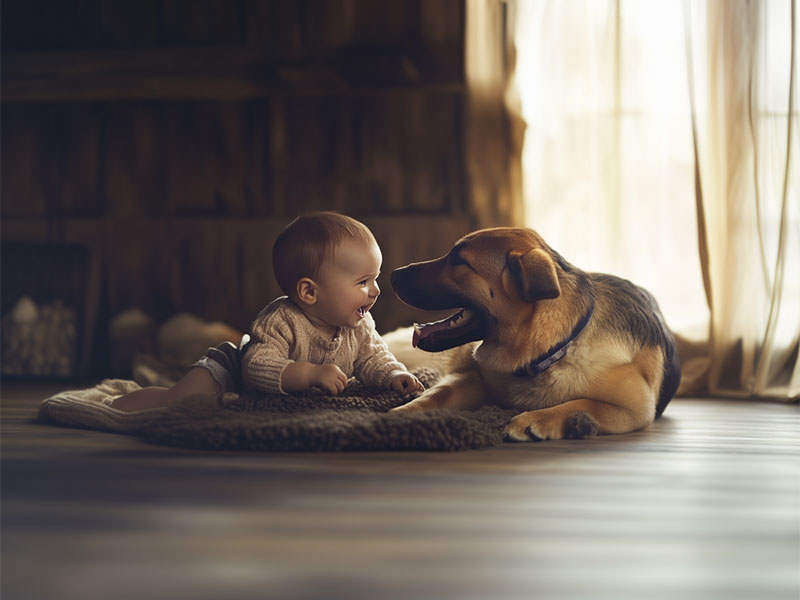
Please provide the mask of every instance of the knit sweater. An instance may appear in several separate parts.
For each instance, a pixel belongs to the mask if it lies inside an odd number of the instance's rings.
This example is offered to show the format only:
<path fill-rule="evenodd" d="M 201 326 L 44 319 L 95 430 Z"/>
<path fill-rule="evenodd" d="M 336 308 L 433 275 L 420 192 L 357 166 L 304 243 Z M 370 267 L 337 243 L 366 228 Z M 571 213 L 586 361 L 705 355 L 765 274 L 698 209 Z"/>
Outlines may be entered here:
<path fill-rule="evenodd" d="M 394 377 L 408 372 L 404 365 L 396 360 L 376 330 L 372 316 L 368 313 L 357 327 L 340 327 L 334 339 L 327 339 L 317 330 L 298 306 L 284 295 L 276 299 L 262 310 L 253 323 L 250 331 L 251 341 L 242 359 L 242 372 L 245 386 L 271 393 L 285 393 L 280 384 L 282 372 L 290 362 L 307 362 L 315 364 L 335 364 L 349 377 L 354 376 L 365 385 L 387 387 Z"/>

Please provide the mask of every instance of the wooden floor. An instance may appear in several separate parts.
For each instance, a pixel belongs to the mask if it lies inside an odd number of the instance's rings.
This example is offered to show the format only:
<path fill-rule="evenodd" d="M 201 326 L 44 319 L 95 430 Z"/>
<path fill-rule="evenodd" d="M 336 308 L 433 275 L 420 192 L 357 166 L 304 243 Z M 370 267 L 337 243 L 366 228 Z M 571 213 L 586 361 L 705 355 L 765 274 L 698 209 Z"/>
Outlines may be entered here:
<path fill-rule="evenodd" d="M 185 598 L 189 599 L 290 598 L 382 599 L 437 598 L 468 599 L 525 598 L 796 599 L 800 598 L 800 412 L 797 404 L 685 399 L 674 401 L 663 418 L 645 432 L 586 441 L 517 444 L 461 453 L 258 454 L 185 451 L 148 445 L 132 437 L 48 425 L 34 421 L 39 401 L 64 386 L 7 383 L 2 386 L 2 599 Z"/>

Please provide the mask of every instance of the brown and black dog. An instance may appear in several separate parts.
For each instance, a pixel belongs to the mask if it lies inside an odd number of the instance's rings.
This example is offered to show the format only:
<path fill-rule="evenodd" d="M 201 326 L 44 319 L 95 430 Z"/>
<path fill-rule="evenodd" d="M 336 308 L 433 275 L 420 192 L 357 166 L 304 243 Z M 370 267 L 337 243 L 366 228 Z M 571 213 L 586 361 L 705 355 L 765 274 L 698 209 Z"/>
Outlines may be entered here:
<path fill-rule="evenodd" d="M 426 310 L 460 309 L 455 315 L 438 322 L 415 326 L 413 345 L 433 353 L 456 347 L 447 375 L 417 398 L 393 410 L 475 409 L 487 402 L 522 411 L 505 427 L 505 440 L 516 441 L 590 437 L 597 434 L 624 433 L 644 428 L 662 413 L 679 385 L 680 365 L 673 338 L 651 293 L 616 276 L 582 272 L 552 250 L 536 232 L 522 228 L 492 228 L 471 233 L 459 240 L 447 255 L 431 261 L 412 264 L 395 270 L 390 279 L 397 295 L 409 305 Z"/>

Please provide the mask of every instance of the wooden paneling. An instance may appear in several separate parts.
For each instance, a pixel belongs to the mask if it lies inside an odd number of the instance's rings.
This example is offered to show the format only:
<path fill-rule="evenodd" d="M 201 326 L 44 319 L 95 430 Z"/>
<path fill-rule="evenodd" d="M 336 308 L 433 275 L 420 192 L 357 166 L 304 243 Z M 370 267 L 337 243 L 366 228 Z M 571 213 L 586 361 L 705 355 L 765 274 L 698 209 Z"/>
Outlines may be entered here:
<path fill-rule="evenodd" d="M 2 198 L 0 205 L 0 216 L 4 219 L 19 217 L 23 218 L 44 217 L 48 212 L 46 205 L 48 198 L 45 192 L 47 181 L 41 158 L 41 140 L 45 137 L 46 129 L 43 122 L 35 117 L 38 112 L 35 107 L 22 104 L 2 105 L 0 112 L 0 157 L 2 157 L 2 177 L 0 177 L 0 194 Z"/>
<path fill-rule="evenodd" d="M 100 123 L 99 106 L 93 103 L 81 104 L 52 105 L 46 116 L 44 138 L 40 140 L 42 176 L 45 182 L 45 196 L 54 208 L 54 216 L 95 216 L 103 213 L 102 200 L 99 192 L 100 142 Z"/>
<path fill-rule="evenodd" d="M 102 213 L 101 198 L 98 187 L 100 163 L 100 120 L 99 105 L 92 103 L 59 103 L 33 107 L 19 104 L 2 105 L 3 168 L 2 187 L 2 214 L 4 218 L 37 216 L 51 218 L 96 216 Z"/>
<path fill-rule="evenodd" d="M 383 0 L 146 0 L 110 2 L 106 0 L 7 0 L 2 7 L 2 48 L 7 51 L 24 51 L 58 49 L 125 48 L 216 45 L 243 46 L 257 50 L 267 56 L 283 59 L 323 58 L 340 49 L 352 45 L 379 45 L 410 46 L 419 42 L 449 42 L 460 44 L 463 35 L 464 11 L 463 0 L 408 0 L 387 2 Z"/>
<path fill-rule="evenodd" d="M 242 2 L 237 0 L 163 0 L 160 7 L 161 13 L 159 35 L 160 45 L 167 46 L 222 45 L 228 44 L 237 45 L 242 41 L 246 16 L 242 9 Z"/>
<path fill-rule="evenodd" d="M 459 61 L 458 46 L 451 44 L 424 46 L 411 53 L 400 49 L 351 47 L 332 55 L 322 62 L 310 59 L 293 61 L 271 59 L 237 47 L 216 49 L 202 48 L 166 48 L 139 50 L 109 50 L 100 54 L 93 51 L 47 51 L 6 53 L 2 55 L 3 101 L 28 102 L 131 100 L 242 99 L 281 96 L 356 96 L 413 93 L 465 93 L 463 80 L 455 65 Z"/>
<path fill-rule="evenodd" d="M 3 151 L 6 166 L 3 179 L 3 217 L 67 218 L 91 216 L 197 216 L 294 215 L 301 210 L 334 209 L 362 214 L 443 214 L 465 210 L 464 170 L 462 147 L 462 96 L 437 94 L 378 97 L 299 97 L 290 102 L 278 100 L 218 101 L 6 104 L 2 107 Z"/>
<path fill-rule="evenodd" d="M 264 198 L 263 177 L 269 166 L 265 151 L 267 144 L 266 120 L 258 116 L 269 112 L 264 102 L 179 102 L 162 106 L 164 123 L 162 146 L 163 159 L 166 163 L 166 179 L 164 192 L 167 213 L 175 215 L 233 215 L 250 214 L 255 205 L 270 209 Z"/>
<path fill-rule="evenodd" d="M 462 98 L 458 96 L 404 96 L 382 98 L 360 98 L 322 102 L 312 99 L 298 99 L 285 108 L 286 150 L 294 160 L 287 164 L 284 202 L 296 207 L 298 202 L 311 208 L 332 208 L 360 213 L 369 212 L 398 213 L 447 213 L 453 207 L 459 207 L 463 188 L 463 168 L 459 146 Z M 275 169 L 274 175 L 279 178 L 282 171 Z"/>
<path fill-rule="evenodd" d="M 281 59 L 295 60 L 303 58 L 323 58 L 353 39 L 353 17 L 359 3 L 354 0 L 277 0 L 270 2 L 264 2 L 257 0 L 245 0 L 245 10 L 249 16 L 247 24 L 247 45 Z"/>
<path fill-rule="evenodd" d="M 103 181 L 109 215 L 167 216 L 272 214 L 273 202 L 267 189 L 270 170 L 269 150 L 270 106 L 266 100 L 228 102 L 108 103 L 106 107 L 105 170 Z"/>
<path fill-rule="evenodd" d="M 97 33 L 94 37 L 98 46 L 104 48 L 146 48 L 158 46 L 161 37 L 160 18 L 162 1 L 158 0 L 140 0 L 136 2 L 110 2 L 106 0 L 99 0 L 95 9 L 96 13 L 100 15 L 101 19 Z"/>
<path fill-rule="evenodd" d="M 422 46 L 434 47 L 444 56 L 438 63 L 448 66 L 451 78 L 461 78 L 461 46 L 463 38 L 464 10 L 463 0 L 410 0 L 387 2 L 383 0 L 278 0 L 267 2 L 256 0 L 245 0 L 243 9 L 246 15 L 246 45 L 276 58 L 290 60 L 307 59 L 327 61 L 342 51 L 352 47 L 368 47 L 374 50 L 383 47 L 414 53 Z"/>
<path fill-rule="evenodd" d="M 438 255 L 469 229 L 464 146 L 463 0 L 135 0 L 8 0 L 2 3 L 2 149 L 2 237 L 4 242 L 83 244 L 102 264 L 102 303 L 98 316 L 101 333 L 114 313 L 136 305 L 160 321 L 182 310 L 245 329 L 262 306 L 280 293 L 271 273 L 271 244 L 280 229 L 301 211 L 337 209 L 371 224 L 384 251 L 383 296 L 373 312 L 382 331 L 426 316 L 404 306 L 391 294 L 388 275 L 393 267 Z M 4 297 L 26 293 L 12 283 L 3 290 Z"/>
<path fill-rule="evenodd" d="M 395 89 L 426 93 L 463 91 L 463 0 L 384 2 L 380 0 L 280 0 L 273 1 L 177 0 L 108 3 L 101 0 L 62 2 L 16 0 L 4 3 L 2 73 L 5 100 L 46 102 L 67 100 L 245 98 L 299 93 L 316 95 L 381 93 Z M 41 16 L 57 15 L 56 21 Z"/>
<path fill-rule="evenodd" d="M 231 0 L 146 0 L 111 2 L 107 0 L 27 0 L 3 2 L 3 49 L 8 50 L 29 50 L 115 48 L 228 44 L 240 44 L 243 38 L 245 14 L 242 9 L 242 2 Z"/>
<path fill-rule="evenodd" d="M 164 116 L 160 104 L 153 102 L 120 102 L 105 104 L 103 114 L 104 121 L 102 190 L 106 205 L 105 214 L 116 217 L 161 216 L 167 214 L 167 206 L 164 200 L 164 193 L 169 167 L 163 149 L 161 136 L 164 129 Z"/>
<path fill-rule="evenodd" d="M 405 98 L 394 97 L 381 102 L 362 101 L 362 110 L 355 111 L 360 123 L 360 157 L 364 164 L 363 183 L 365 191 L 373 202 L 394 211 L 442 213 L 462 209 L 463 169 L 460 141 L 461 122 L 461 97 L 433 96 L 417 96 Z"/>
<path fill-rule="evenodd" d="M 23 2 L 4 2 L 2 6 L 2 46 L 4 50 L 26 50 L 69 49 L 97 47 L 105 44 L 102 33 L 104 28 L 103 19 L 103 0 L 86 0 L 67 2 L 56 0 L 32 0 Z M 125 29 L 130 29 L 133 23 L 127 23 Z"/>
<path fill-rule="evenodd" d="M 175 309 L 171 299 L 172 289 L 169 267 L 174 258 L 169 254 L 167 246 L 169 231 L 166 221 L 153 219 L 129 219 L 105 222 L 97 225 L 103 229 L 103 237 L 95 242 L 104 258 L 104 288 L 107 306 L 106 320 L 127 308 L 138 307 L 157 319 L 163 319 Z"/>

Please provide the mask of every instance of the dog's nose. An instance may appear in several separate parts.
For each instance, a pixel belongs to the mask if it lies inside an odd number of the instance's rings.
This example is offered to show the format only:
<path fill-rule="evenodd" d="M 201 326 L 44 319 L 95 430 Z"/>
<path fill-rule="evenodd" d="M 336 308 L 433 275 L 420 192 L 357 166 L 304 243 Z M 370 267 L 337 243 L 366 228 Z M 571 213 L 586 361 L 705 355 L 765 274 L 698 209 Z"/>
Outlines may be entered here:
<path fill-rule="evenodd" d="M 406 267 L 401 267 L 396 269 L 391 273 L 390 280 L 392 287 L 396 289 L 396 287 L 403 277 L 404 272 L 406 269 Z"/>

